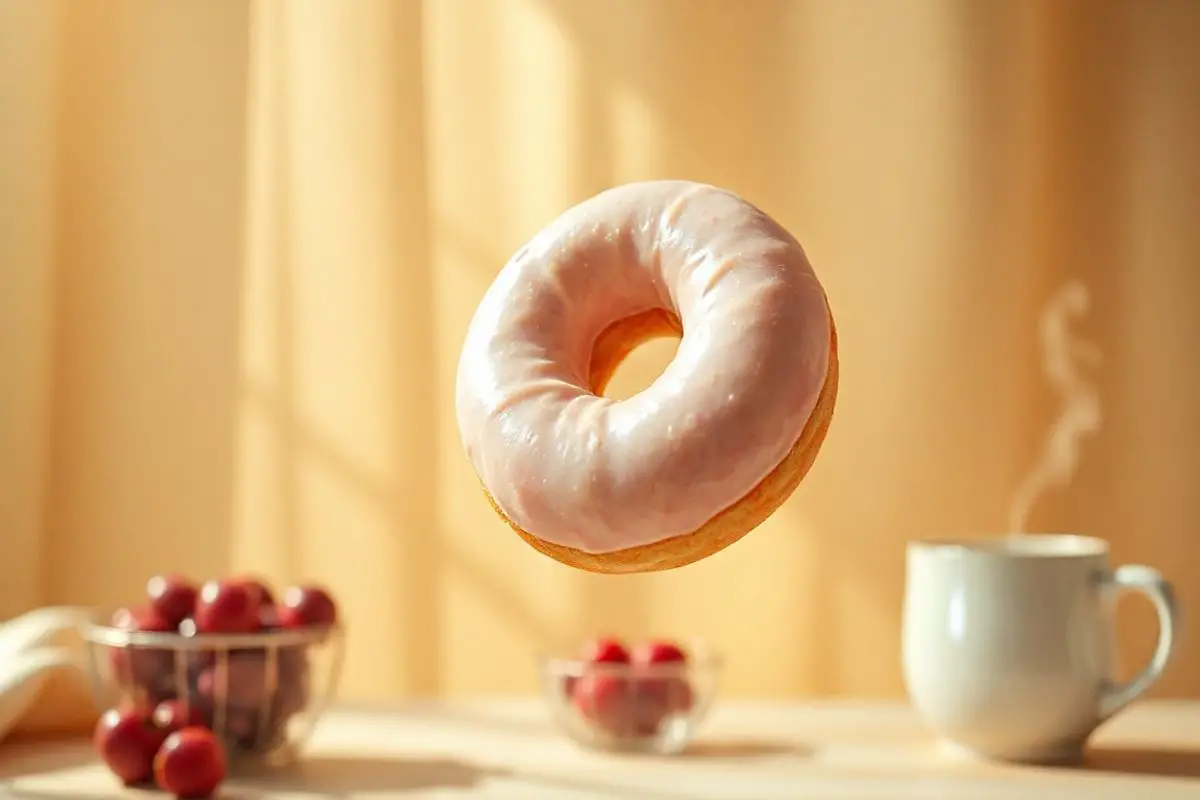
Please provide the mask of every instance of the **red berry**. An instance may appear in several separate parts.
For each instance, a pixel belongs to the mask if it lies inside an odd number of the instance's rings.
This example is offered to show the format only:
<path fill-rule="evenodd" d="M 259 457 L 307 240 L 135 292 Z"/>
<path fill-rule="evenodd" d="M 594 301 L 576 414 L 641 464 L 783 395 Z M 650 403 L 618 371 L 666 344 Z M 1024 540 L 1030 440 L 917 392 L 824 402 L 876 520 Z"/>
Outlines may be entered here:
<path fill-rule="evenodd" d="M 167 649 L 131 646 L 125 647 L 111 647 L 108 652 L 109 665 L 114 680 L 121 686 L 136 685 L 144 688 L 149 686 L 172 668 L 173 653 Z M 153 606 L 136 606 L 120 609 L 113 614 L 112 627 L 131 632 L 170 633 L 175 629 Z"/>
<path fill-rule="evenodd" d="M 283 602 L 278 608 L 278 621 L 283 628 L 298 628 L 314 626 L 326 626 L 336 623 L 338 616 L 337 607 L 332 597 L 325 589 L 315 586 L 298 586 L 287 589 L 283 597 Z"/>
<path fill-rule="evenodd" d="M 641 726 L 656 729 L 664 717 L 673 714 L 685 713 L 691 710 L 694 700 L 690 683 L 684 677 L 670 677 L 666 678 L 634 678 L 634 693 L 636 708 L 636 716 Z"/>
<path fill-rule="evenodd" d="M 673 642 L 657 641 L 637 646 L 631 655 L 631 661 L 635 670 L 650 673 L 635 678 L 636 716 L 639 729 L 648 733 L 654 732 L 668 715 L 690 711 L 693 704 L 693 693 L 687 677 L 687 653 Z"/>
<path fill-rule="evenodd" d="M 187 652 L 187 661 L 190 669 L 200 669 L 215 663 L 217 652 L 213 649 L 199 649 Z M 186 639 L 193 638 L 200 634 L 194 617 L 189 617 L 181 622 L 177 631 L 178 635 Z"/>
<path fill-rule="evenodd" d="M 279 615 L 277 606 L 273 604 L 261 605 L 259 612 L 259 617 L 260 627 L 265 630 L 271 630 L 279 628 Z"/>
<path fill-rule="evenodd" d="M 211 700 L 215 703 L 223 701 L 228 707 L 258 709 L 266 698 L 270 687 L 268 680 L 266 653 L 261 649 L 231 654 L 226 663 L 224 685 L 220 685 L 218 666 L 206 667 L 197 677 L 197 691 L 202 698 Z"/>
<path fill-rule="evenodd" d="M 147 583 L 146 591 L 153 608 L 175 628 L 181 621 L 193 614 L 197 596 L 197 587 L 183 576 L 175 574 L 166 574 L 153 576 Z"/>
<path fill-rule="evenodd" d="M 266 582 L 259 578 L 252 576 L 242 576 L 230 582 L 241 583 L 251 590 L 257 597 L 257 601 L 259 605 L 273 605 L 276 601 L 274 594 Z"/>
<path fill-rule="evenodd" d="M 589 673 L 582 676 L 575 682 L 573 696 L 574 705 L 581 715 L 606 732 L 615 735 L 625 735 L 630 732 L 634 721 L 632 714 L 633 706 L 630 685 L 627 679 L 599 673 Z"/>
<path fill-rule="evenodd" d="M 196 705 L 186 706 L 182 700 L 174 699 L 161 702 L 156 706 L 152 717 L 154 724 L 166 734 L 172 733 L 183 728 L 204 725 L 204 716 Z"/>
<path fill-rule="evenodd" d="M 95 748 L 103 761 L 120 780 L 128 784 L 144 782 L 152 778 L 154 758 L 165 737 L 165 733 L 154 726 L 144 714 L 134 710 L 110 709 L 101 716 L 94 731 L 93 741 Z"/>
<path fill-rule="evenodd" d="M 174 632 L 177 623 L 173 623 L 153 606 L 136 606 L 118 609 L 113 616 L 112 622 L 113 626 L 122 630 L 140 632 Z"/>
<path fill-rule="evenodd" d="M 666 694 L 667 707 L 671 713 L 681 713 L 690 711 L 694 703 L 694 695 L 690 683 L 684 678 L 669 679 Z"/>
<path fill-rule="evenodd" d="M 259 628 L 259 606 L 255 592 L 242 583 L 223 581 L 207 581 L 201 589 L 196 606 L 194 620 L 197 632 L 202 634 L 217 633 L 235 634 L 256 632 Z"/>
<path fill-rule="evenodd" d="M 260 715 L 259 710 L 230 709 L 226 719 L 225 736 L 233 739 L 243 747 L 253 747 L 259 731 Z M 267 725 L 271 724 L 273 720 L 267 719 Z"/>
<path fill-rule="evenodd" d="M 638 666 L 647 666 L 656 664 L 687 663 L 687 655 L 681 648 L 672 642 L 662 641 L 654 641 L 636 647 L 631 655 L 631 662 Z"/>
<path fill-rule="evenodd" d="M 609 663 L 622 664 L 630 662 L 630 655 L 621 642 L 614 638 L 599 638 L 590 642 L 584 647 L 582 657 L 586 661 L 593 663 Z"/>
<path fill-rule="evenodd" d="M 159 788 L 180 798 L 202 798 L 211 796 L 226 776 L 227 760 L 223 746 L 211 731 L 201 727 L 188 727 L 170 734 L 160 748 L 153 762 L 153 772 Z"/>
<path fill-rule="evenodd" d="M 281 712 L 288 715 L 301 711 L 308 705 L 310 692 L 310 670 L 307 649 L 302 646 L 281 647 L 278 653 L 278 692 L 276 696 Z"/>

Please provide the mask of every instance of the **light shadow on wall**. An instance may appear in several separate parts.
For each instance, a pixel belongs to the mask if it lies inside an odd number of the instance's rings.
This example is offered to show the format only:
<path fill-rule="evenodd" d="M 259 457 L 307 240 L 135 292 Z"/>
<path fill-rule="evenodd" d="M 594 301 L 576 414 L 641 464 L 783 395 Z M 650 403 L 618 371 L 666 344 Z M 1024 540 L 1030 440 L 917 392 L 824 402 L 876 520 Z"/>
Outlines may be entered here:
<path fill-rule="evenodd" d="M 164 6 L 147 15 L 129 4 L 60 3 L 56 168 L 42 177 L 55 185 L 54 367 L 46 547 L 47 603 L 125 603 L 143 587 L 148 571 L 177 570 L 201 575 L 220 574 L 229 562 L 227 527 L 230 512 L 239 328 L 237 316 L 245 145 L 241 132 L 245 104 L 246 10 L 243 4 Z"/>
<path fill-rule="evenodd" d="M 57 94 L 55 88 L 57 47 L 61 21 L 55 5 L 0 4 L 0 139 L 0 182 L 9 198 L 21 198 L 21 203 L 9 201 L 0 220 L 0 263 L 7 265 L 0 294 L 0 458 L 0 486 L 6 487 L 0 505 L 0 560 L 17 566 L 0 586 L 0 619 L 7 619 L 44 603 L 47 507 L 51 393 L 54 274 L 54 183 L 46 178 L 53 174 L 58 136 L 55 127 Z"/>
<path fill-rule="evenodd" d="M 255 153 L 244 311 L 246 321 L 238 514 L 235 526 L 239 562 L 283 580 L 317 579 L 331 582 L 342 596 L 349 623 L 369 633 L 349 639 L 348 681 L 368 694 L 433 694 L 439 690 L 442 671 L 440 586 L 445 565 L 436 506 L 438 457 L 431 433 L 439 415 L 434 392 L 432 276 L 410 266 L 428 263 L 427 187 L 421 108 L 422 52 L 407 45 L 420 41 L 421 18 L 409 7 L 367 2 L 347 11 L 326 7 L 261 4 L 256 22 L 257 65 L 251 137 Z"/>
<path fill-rule="evenodd" d="M 568 636 L 560 621 L 510 586 L 504 569 L 486 555 L 473 553 L 466 543 L 452 540 L 444 543 L 446 570 L 460 578 L 481 603 L 501 616 L 507 626 L 523 633 L 543 647 L 554 647 Z M 446 257 L 485 274 L 492 274 L 505 259 L 496 248 L 486 245 L 476 233 L 459 228 L 453 220 L 443 218 L 435 222 L 432 235 Z M 515 545 L 519 540 L 501 521 L 489 519 L 494 529 L 486 533 L 497 538 L 500 544 Z M 461 459 L 460 469 L 469 470 L 466 458 L 457 439 L 447 443 L 445 459 Z M 463 501 L 486 507 L 487 503 L 481 491 L 473 485 Z M 451 385 L 448 397 L 443 396 L 443 413 L 453 416 L 453 394 Z M 531 550 L 526 554 L 523 543 L 516 547 L 522 557 L 543 558 Z M 480 548 L 491 548 L 493 539 L 481 540 Z"/>
<path fill-rule="evenodd" d="M 1123 1 L 1098 8 L 1083 2 L 1065 3 L 1058 19 L 1060 80 L 1057 95 L 1061 206 L 1056 217 L 1065 232 L 1059 257 L 1080 266 L 1094 287 L 1092 318 L 1106 357 L 1098 372 L 1104 419 L 1100 434 L 1084 443 L 1080 475 L 1060 508 L 1059 523 L 1110 539 L 1115 561 L 1149 563 L 1175 581 L 1185 609 L 1200 604 L 1193 578 L 1200 570 L 1200 543 L 1195 534 L 1200 515 L 1194 477 L 1200 473 L 1200 365 L 1193 353 L 1200 336 L 1200 229 L 1195 223 L 1200 210 L 1200 152 L 1195 145 L 1200 123 L 1200 59 L 1193 45 L 1200 30 L 1200 6 L 1188 3 L 1142 3 Z M 1158 632 L 1153 613 L 1145 604 L 1123 603 L 1118 614 L 1126 674 L 1148 662 Z M 1156 690 L 1156 694 L 1195 696 L 1200 690 L 1200 651 L 1191 644 L 1193 628 L 1189 623 L 1178 658 Z"/>

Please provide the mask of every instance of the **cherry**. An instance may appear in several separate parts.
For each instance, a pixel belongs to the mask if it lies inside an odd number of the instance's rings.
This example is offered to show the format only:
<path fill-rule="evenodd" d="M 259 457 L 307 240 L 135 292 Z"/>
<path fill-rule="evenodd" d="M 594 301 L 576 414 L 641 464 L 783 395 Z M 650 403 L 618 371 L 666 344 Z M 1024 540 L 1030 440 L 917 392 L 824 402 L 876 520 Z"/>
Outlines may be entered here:
<path fill-rule="evenodd" d="M 589 721 L 611 734 L 624 735 L 633 723 L 631 685 L 627 677 L 617 675 L 605 670 L 591 670 L 587 668 L 600 665 L 627 665 L 630 660 L 629 652 L 618 639 L 611 637 L 600 637 L 586 643 L 582 649 L 582 658 L 586 665 L 583 676 L 568 678 L 563 688 L 570 693 L 576 709 Z"/>
<path fill-rule="evenodd" d="M 120 685 L 134 684 L 140 686 L 149 686 L 171 669 L 173 655 L 171 651 L 164 649 L 140 647 L 131 645 L 126 647 L 111 647 L 108 652 L 109 666 L 115 681 Z M 136 606 L 120 609 L 113 614 L 112 626 L 125 631 L 136 632 L 170 633 L 174 631 L 174 626 L 152 606 Z"/>
<path fill-rule="evenodd" d="M 668 679 L 665 693 L 665 700 L 669 713 L 678 713 L 690 711 L 694 704 L 694 694 L 690 684 L 684 677 Z"/>
<path fill-rule="evenodd" d="M 282 604 L 278 609 L 279 624 L 285 628 L 295 628 L 332 625 L 337 621 L 338 613 L 336 604 L 329 593 L 323 588 L 309 585 L 292 587 L 285 591 Z"/>
<path fill-rule="evenodd" d="M 146 781 L 152 777 L 155 755 L 164 740 L 166 734 L 154 726 L 144 714 L 135 710 L 110 709 L 101 716 L 93 733 L 93 743 L 102 760 L 117 777 L 126 784 L 134 784 Z"/>
<path fill-rule="evenodd" d="M 227 581 L 208 581 L 203 585 L 196 604 L 194 620 L 196 631 L 201 634 L 216 633 L 234 634 L 256 632 L 259 628 L 259 607 L 258 598 L 254 591 L 245 584 Z"/>
<path fill-rule="evenodd" d="M 253 748 L 259 731 L 259 712 L 239 709 L 230 709 L 226 721 L 226 736 L 233 739 L 238 745 L 244 748 Z M 272 721 L 268 719 L 268 726 Z"/>
<path fill-rule="evenodd" d="M 240 583 L 246 586 L 252 593 L 256 594 L 258 604 L 270 606 L 275 604 L 276 600 L 274 594 L 266 582 L 259 578 L 254 576 L 243 576 L 233 580 L 232 582 Z"/>
<path fill-rule="evenodd" d="M 278 609 L 276 605 L 272 603 L 260 606 L 259 615 L 259 620 L 260 628 L 264 630 L 272 630 L 280 628 Z"/>
<path fill-rule="evenodd" d="M 608 733 L 616 735 L 622 735 L 628 732 L 634 720 L 632 713 L 632 698 L 628 679 L 598 673 L 586 673 L 574 683 L 573 701 L 576 708 L 582 716 Z"/>
<path fill-rule="evenodd" d="M 113 627 L 128 631 L 147 632 L 174 632 L 177 623 L 173 623 L 152 605 L 127 607 L 119 609 L 113 614 L 112 623 Z"/>
<path fill-rule="evenodd" d="M 201 697 L 217 702 L 223 698 L 230 708 L 258 709 L 266 698 L 268 690 L 266 656 L 265 652 L 255 650 L 231 654 L 226 663 L 225 685 L 220 685 L 219 666 L 210 666 L 203 670 L 197 678 L 197 691 Z"/>
<path fill-rule="evenodd" d="M 176 574 L 163 574 L 152 577 L 147 583 L 146 592 L 152 606 L 172 627 L 176 627 L 186 618 L 193 614 L 197 596 L 197 587 L 183 576 Z"/>
<path fill-rule="evenodd" d="M 262 708 L 246 709 L 230 707 L 224 720 L 224 728 L 221 732 L 223 740 L 240 749 L 255 751 L 265 746 L 269 748 L 286 732 L 286 724 L 297 711 L 284 708 L 281 699 L 267 709 L 265 717 Z"/>
<path fill-rule="evenodd" d="M 277 699 L 281 711 L 286 717 L 304 709 L 308 705 L 310 693 L 310 666 L 306 647 L 299 645 L 280 648 L 278 654 L 278 692 Z"/>
<path fill-rule="evenodd" d="M 189 669 L 198 670 L 215 663 L 216 653 L 214 649 L 201 649 L 188 652 L 187 657 Z M 177 630 L 178 635 L 188 639 L 196 637 L 200 634 L 194 617 L 188 617 L 181 622 Z"/>
<path fill-rule="evenodd" d="M 176 699 L 161 701 L 156 707 L 152 717 L 154 724 L 166 734 L 172 733 L 187 727 L 204 726 L 204 716 L 198 707 L 194 705 L 188 706 L 183 701 Z"/>
<path fill-rule="evenodd" d="M 683 677 L 670 677 L 666 678 L 639 678 L 634 680 L 634 712 L 639 730 L 648 733 L 654 732 L 665 718 L 672 714 L 685 713 L 691 709 L 694 701 L 690 683 Z"/>
<path fill-rule="evenodd" d="M 612 638 L 598 638 L 584 645 L 582 656 L 584 660 L 593 663 L 611 663 L 622 664 L 630 662 L 630 654 L 619 640 Z"/>
<path fill-rule="evenodd" d="M 687 677 L 687 666 L 688 656 L 684 650 L 672 642 L 656 641 L 637 646 L 631 655 L 631 661 L 635 670 L 650 673 L 635 677 L 636 716 L 639 729 L 649 732 L 655 731 L 667 715 L 689 711 L 694 703 L 693 693 Z"/>
<path fill-rule="evenodd" d="M 304 710 L 309 704 L 310 695 L 307 677 L 302 680 L 281 684 L 276 700 L 277 705 L 276 709 L 282 717 L 288 718 Z"/>
<path fill-rule="evenodd" d="M 656 664 L 679 663 L 686 663 L 688 659 L 684 650 L 674 643 L 666 641 L 654 641 L 637 646 L 630 657 L 631 662 L 638 666 L 647 666 Z"/>
<path fill-rule="evenodd" d="M 307 648 L 301 645 L 279 647 L 277 657 L 281 683 L 308 677 L 309 663 Z"/>
<path fill-rule="evenodd" d="M 153 761 L 153 772 L 159 788 L 180 798 L 202 798 L 210 796 L 225 778 L 227 769 L 227 758 L 224 748 L 212 732 L 202 727 L 186 727 L 167 736 Z"/>

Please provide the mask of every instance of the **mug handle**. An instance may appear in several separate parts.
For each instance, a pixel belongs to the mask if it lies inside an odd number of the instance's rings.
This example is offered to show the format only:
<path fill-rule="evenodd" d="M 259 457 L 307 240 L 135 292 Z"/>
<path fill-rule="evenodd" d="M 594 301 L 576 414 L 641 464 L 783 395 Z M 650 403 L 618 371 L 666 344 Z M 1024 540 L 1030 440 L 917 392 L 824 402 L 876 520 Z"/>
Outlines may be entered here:
<path fill-rule="evenodd" d="M 1101 720 L 1113 716 L 1149 689 L 1159 678 L 1172 658 L 1176 641 L 1176 629 L 1181 627 L 1181 613 L 1174 588 L 1156 569 L 1142 565 L 1122 565 L 1112 572 L 1102 575 L 1101 588 L 1120 594 L 1133 591 L 1143 594 L 1153 603 L 1159 622 L 1159 634 L 1155 650 L 1148 665 L 1127 683 L 1108 683 L 1101 689 L 1098 699 L 1098 713 Z"/>

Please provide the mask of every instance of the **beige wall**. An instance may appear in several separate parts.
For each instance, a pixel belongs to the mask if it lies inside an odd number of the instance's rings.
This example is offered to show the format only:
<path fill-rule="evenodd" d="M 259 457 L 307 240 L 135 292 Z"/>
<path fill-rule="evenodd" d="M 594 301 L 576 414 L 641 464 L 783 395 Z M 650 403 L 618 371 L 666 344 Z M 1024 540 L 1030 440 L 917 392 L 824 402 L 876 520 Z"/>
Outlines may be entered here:
<path fill-rule="evenodd" d="M 338 590 L 353 628 L 345 686 L 351 696 L 531 691 L 535 650 L 597 631 L 708 637 L 730 656 L 729 692 L 740 695 L 899 694 L 898 623 L 904 541 L 918 536 L 999 531 L 1014 487 L 1035 456 L 1057 404 L 1040 373 L 1036 318 L 1062 282 L 1081 277 L 1094 297 L 1087 333 L 1103 347 L 1104 429 L 1084 445 L 1078 478 L 1036 507 L 1033 525 L 1107 536 L 1119 558 L 1159 565 L 1195 607 L 1200 566 L 1200 364 L 1193 354 L 1200 339 L 1200 56 L 1194 48 L 1200 5 L 1184 2 L 771 2 L 492 0 L 259 4 L 114 1 L 100 4 L 11 0 L 0 5 L 0 531 L 0 618 L 41 602 L 121 602 L 155 569 L 255 569 L 278 581 L 317 577 Z M 564 207 L 616 182 L 670 175 L 719 183 L 743 193 L 788 224 L 808 247 L 838 317 L 843 363 L 841 405 L 821 459 L 795 497 L 767 524 L 730 551 L 679 572 L 623 578 L 582 575 L 534 553 L 493 518 L 460 451 L 452 412 L 453 372 L 466 323 L 490 279 L 511 252 Z M 1122 610 L 1124 650 L 1131 666 L 1147 656 L 1155 633 L 1146 608 Z M 1200 656 L 1188 646 L 1161 691 L 1200 694 Z M 626 392 L 649 381 L 672 347 L 641 350 L 619 380 Z"/>

